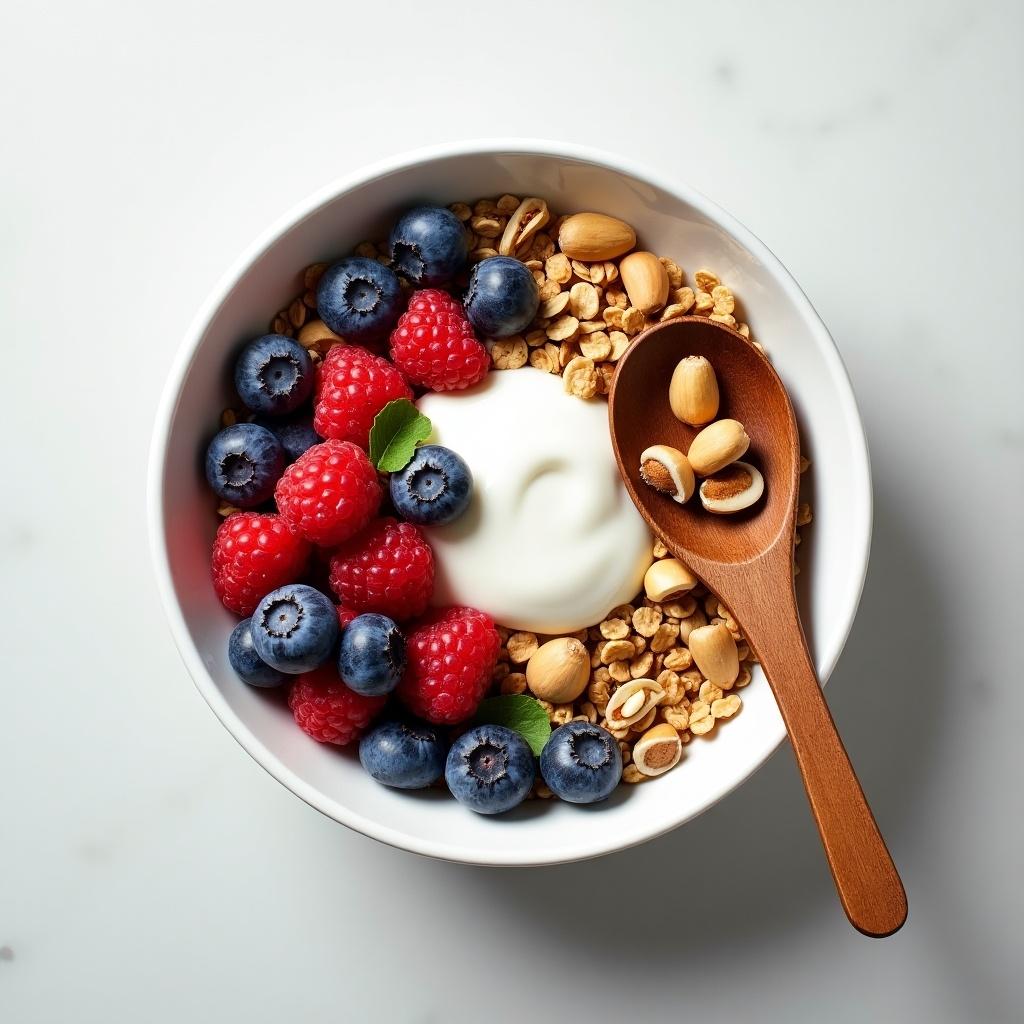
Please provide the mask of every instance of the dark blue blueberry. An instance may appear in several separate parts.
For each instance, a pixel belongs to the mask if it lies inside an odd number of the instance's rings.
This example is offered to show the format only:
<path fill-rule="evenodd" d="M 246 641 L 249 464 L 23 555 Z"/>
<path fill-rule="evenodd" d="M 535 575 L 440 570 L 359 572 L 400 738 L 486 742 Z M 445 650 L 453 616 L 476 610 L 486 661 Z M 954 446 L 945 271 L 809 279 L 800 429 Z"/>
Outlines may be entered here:
<path fill-rule="evenodd" d="M 406 640 L 394 621 L 386 616 L 374 613 L 365 613 L 354 618 L 342 632 L 338 657 L 338 670 L 343 682 L 356 692 L 368 696 L 377 696 L 391 692 L 397 685 L 406 667 Z"/>
<path fill-rule="evenodd" d="M 246 345 L 236 362 L 234 380 L 236 389 L 243 403 L 252 411 L 272 415 L 283 415 L 293 411 L 303 404 L 312 393 L 315 375 L 312 360 L 305 348 L 296 341 L 283 335 L 270 334 L 258 338 Z"/>
<path fill-rule="evenodd" d="M 389 242 L 392 265 L 395 271 L 418 287 L 430 287 L 448 284 L 464 267 L 468 258 L 468 240 L 466 232 L 458 218 L 449 210 L 442 207 L 423 206 L 412 209 L 403 215 L 392 230 Z"/>
<path fill-rule="evenodd" d="M 494 338 L 506 337 L 524 331 L 536 316 L 540 303 L 539 289 L 531 271 L 521 262 L 511 257 L 498 256 L 484 259 L 475 266 L 470 277 L 464 305 L 467 317 L 479 335 Z"/>
<path fill-rule="evenodd" d="M 359 758 L 366 772 L 378 782 L 391 787 L 405 789 L 419 789 L 431 785 L 444 775 L 447 746 L 436 727 L 419 721 L 397 721 L 380 724 L 363 737 L 359 746 Z"/>
<path fill-rule="evenodd" d="M 244 682 L 255 687 L 266 688 L 278 686 L 288 678 L 285 674 L 269 666 L 260 658 L 255 649 L 250 628 L 251 619 L 244 619 L 234 628 L 229 639 L 228 652 L 229 660 L 233 669 Z"/>
<path fill-rule="evenodd" d="M 521 735 L 503 726 L 486 724 L 472 728 L 457 739 L 449 751 L 445 771 L 446 783 L 456 799 L 478 813 L 497 814 L 515 807 L 525 799 L 535 781 L 535 767 L 532 751 Z"/>
<path fill-rule="evenodd" d="M 401 312 L 401 296 L 399 280 L 393 271 L 374 260 L 361 257 L 350 257 L 331 265 L 322 275 L 317 292 L 317 306 L 320 317 L 330 329 L 352 343 L 372 342 L 387 335 L 396 322 Z"/>
<path fill-rule="evenodd" d="M 401 471 L 391 475 L 390 484 L 391 498 L 397 512 L 408 521 L 420 525 L 438 526 L 452 522 L 464 513 L 471 499 L 473 482 L 469 466 L 453 450 L 437 445 L 425 445 L 416 450 L 410 463 Z"/>
<path fill-rule="evenodd" d="M 270 498 L 286 464 L 284 450 L 275 435 L 265 428 L 253 423 L 238 423 L 222 429 L 213 439 L 207 450 L 205 462 L 206 477 L 211 487 L 219 497 L 240 508 L 250 508 L 261 504 Z"/>
<path fill-rule="evenodd" d="M 552 792 L 563 800 L 575 803 L 591 803 L 606 799 L 616 787 L 622 775 L 622 758 L 617 742 L 606 730 L 586 722 L 574 721 L 555 729 L 545 745 L 540 758 L 540 770 L 545 783 Z"/>
<path fill-rule="evenodd" d="M 297 584 L 277 589 L 266 595 L 257 607 L 251 619 L 251 633 L 256 653 L 268 665 L 290 675 L 310 671 L 325 662 L 334 652 L 339 633 L 336 607 L 325 595 L 309 586 Z"/>
<path fill-rule="evenodd" d="M 307 410 L 282 419 L 260 416 L 256 418 L 255 422 L 271 431 L 279 439 L 289 463 L 294 461 L 308 449 L 322 440 L 316 433 L 313 426 L 313 415 Z"/>

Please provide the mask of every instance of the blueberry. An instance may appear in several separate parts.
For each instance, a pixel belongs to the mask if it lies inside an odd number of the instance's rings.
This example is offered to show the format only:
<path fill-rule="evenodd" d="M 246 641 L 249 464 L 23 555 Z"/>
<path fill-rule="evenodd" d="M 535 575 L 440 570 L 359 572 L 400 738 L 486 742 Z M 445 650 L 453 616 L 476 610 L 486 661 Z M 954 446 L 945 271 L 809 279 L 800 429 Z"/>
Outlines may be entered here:
<path fill-rule="evenodd" d="M 254 412 L 281 416 L 293 411 L 303 404 L 312 392 L 314 384 L 314 367 L 309 353 L 295 340 L 279 334 L 269 334 L 256 339 L 245 346 L 236 363 L 234 379 L 236 389 L 243 403 Z"/>
<path fill-rule="evenodd" d="M 257 607 L 251 619 L 251 633 L 257 655 L 270 666 L 288 674 L 298 674 L 312 670 L 326 661 L 333 653 L 338 639 L 339 627 L 336 607 L 326 596 L 309 586 L 298 584 L 277 589 L 266 595 Z"/>
<path fill-rule="evenodd" d="M 378 782 L 391 787 L 405 789 L 419 789 L 431 785 L 444 775 L 447 746 L 436 727 L 419 721 L 394 721 L 381 724 L 365 735 L 359 744 L 359 759 L 365 771 Z"/>
<path fill-rule="evenodd" d="M 465 266 L 468 258 L 468 238 L 461 223 L 450 210 L 442 207 L 422 206 L 412 209 L 403 215 L 392 230 L 389 243 L 392 264 L 396 272 L 418 287 L 432 287 L 449 283 Z"/>
<path fill-rule="evenodd" d="M 401 297 L 399 280 L 393 271 L 374 260 L 361 257 L 350 257 L 331 265 L 322 275 L 317 292 L 317 306 L 320 317 L 330 329 L 352 343 L 372 342 L 386 336 L 395 323 L 401 311 Z"/>
<path fill-rule="evenodd" d="M 238 423 L 222 429 L 212 440 L 207 450 L 205 461 L 206 477 L 211 487 L 219 497 L 240 508 L 251 508 L 268 500 L 273 494 L 276 482 L 282 474 L 286 465 L 284 449 L 274 434 L 265 428 L 253 423 Z"/>
<path fill-rule="evenodd" d="M 445 772 L 447 785 L 456 799 L 478 813 L 495 814 L 509 810 L 523 801 L 533 785 L 535 774 L 534 758 L 530 747 L 519 734 L 503 726 L 486 724 L 474 727 L 457 739 L 448 754 Z"/>
<path fill-rule="evenodd" d="M 406 667 L 406 640 L 394 621 L 386 616 L 374 613 L 365 613 L 354 618 L 342 632 L 338 657 L 338 670 L 343 682 L 356 692 L 368 696 L 378 696 L 391 692 L 399 682 Z"/>
<path fill-rule="evenodd" d="M 546 784 L 551 791 L 563 800 L 575 803 L 591 803 L 606 799 L 616 787 L 622 774 L 622 759 L 618 744 L 606 730 L 586 722 L 574 721 L 555 729 L 545 745 L 540 758 L 540 770 Z"/>
<path fill-rule="evenodd" d="M 266 688 L 278 686 L 288 678 L 285 674 L 267 665 L 256 652 L 253 642 L 250 626 L 252 620 L 246 619 L 238 623 L 231 634 L 228 647 L 229 662 L 242 681 L 254 687 Z"/>
<path fill-rule="evenodd" d="M 468 506 L 472 495 L 472 474 L 463 459 L 450 449 L 437 445 L 426 445 L 417 449 L 408 465 L 402 470 L 391 475 L 390 484 L 391 498 L 397 512 L 405 519 L 415 524 L 437 526 L 449 523 L 461 516 Z"/>
<path fill-rule="evenodd" d="M 257 416 L 255 422 L 271 431 L 279 440 L 284 450 L 287 462 L 293 462 L 308 449 L 322 440 L 316 433 L 313 426 L 313 417 L 310 412 L 304 411 L 285 418 L 277 418 Z"/>
<path fill-rule="evenodd" d="M 465 311 L 474 329 L 483 336 L 494 338 L 506 337 L 524 331 L 536 316 L 540 302 L 538 286 L 531 271 L 521 262 L 511 257 L 498 256 L 484 259 L 475 266 L 470 277 L 464 305 Z"/>

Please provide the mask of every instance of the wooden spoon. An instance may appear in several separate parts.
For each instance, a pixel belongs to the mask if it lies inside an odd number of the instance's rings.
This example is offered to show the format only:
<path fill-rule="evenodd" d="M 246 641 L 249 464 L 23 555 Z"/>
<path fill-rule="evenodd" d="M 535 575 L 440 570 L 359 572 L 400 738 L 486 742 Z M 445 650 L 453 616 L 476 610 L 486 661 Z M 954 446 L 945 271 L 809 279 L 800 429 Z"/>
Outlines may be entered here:
<path fill-rule="evenodd" d="M 903 886 L 873 817 L 823 697 L 800 623 L 794 587 L 793 559 L 800 449 L 794 412 L 780 378 L 766 358 L 736 331 L 703 317 L 684 317 L 650 328 L 637 337 L 618 364 L 609 404 L 610 428 L 618 466 L 634 504 L 671 552 L 693 571 L 731 610 L 768 678 L 787 729 L 843 908 L 852 924 L 866 935 L 881 937 L 899 930 L 907 916 L 907 903 Z M 761 469 L 765 482 L 765 495 L 752 509 L 734 515 L 715 515 L 703 510 L 697 493 L 683 506 L 645 484 L 639 474 L 641 452 L 652 444 L 667 444 L 686 452 L 697 430 L 675 419 L 668 401 L 669 382 L 676 363 L 687 354 L 707 356 L 717 375 L 722 398 L 719 416 L 740 420 L 752 442 L 746 457 Z"/>

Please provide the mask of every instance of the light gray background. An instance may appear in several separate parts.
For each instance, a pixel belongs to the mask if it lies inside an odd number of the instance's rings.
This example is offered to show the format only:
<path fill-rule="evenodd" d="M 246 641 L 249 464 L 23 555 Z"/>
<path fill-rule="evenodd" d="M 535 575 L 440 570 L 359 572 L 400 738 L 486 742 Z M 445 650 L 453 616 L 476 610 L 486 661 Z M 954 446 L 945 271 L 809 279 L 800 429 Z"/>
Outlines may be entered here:
<path fill-rule="evenodd" d="M 468 1020 L 1006 1021 L 1021 1013 L 1021 588 L 1021 459 L 1022 9 L 1020 3 L 516 3 L 46 3 L 6 0 L 0 12 L 0 64 L 4 493 L 0 516 L 4 696 L 0 725 L 0 1015 L 5 1022 Z M 395 151 L 439 140 L 501 134 L 563 138 L 619 150 L 690 182 L 746 222 L 791 268 L 834 333 L 857 388 L 875 462 L 876 528 L 871 568 L 857 625 L 827 695 L 909 890 L 910 922 L 898 937 L 874 943 L 851 931 L 838 908 L 788 750 L 702 819 L 647 847 L 586 864 L 539 871 L 477 870 L 422 860 L 375 844 L 316 814 L 266 775 L 233 742 L 196 694 L 173 648 L 151 581 L 144 522 L 144 472 L 152 413 L 174 350 L 196 308 L 229 262 L 272 218 L 333 177 Z"/>

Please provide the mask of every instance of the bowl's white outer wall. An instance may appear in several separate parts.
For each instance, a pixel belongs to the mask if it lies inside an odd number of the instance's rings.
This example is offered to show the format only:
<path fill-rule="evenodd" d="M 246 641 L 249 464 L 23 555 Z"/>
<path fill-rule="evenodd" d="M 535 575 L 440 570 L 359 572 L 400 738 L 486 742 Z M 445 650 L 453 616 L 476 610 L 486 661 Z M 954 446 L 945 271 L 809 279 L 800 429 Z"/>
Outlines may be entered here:
<path fill-rule="evenodd" d="M 559 210 L 593 209 L 614 214 L 633 224 L 646 248 L 674 256 L 690 272 L 704 265 L 716 269 L 742 299 L 744 312 L 789 387 L 813 465 L 811 480 L 816 519 L 802 549 L 801 603 L 820 678 L 828 679 L 852 626 L 868 563 L 872 501 L 866 442 L 848 376 L 827 330 L 789 273 L 755 236 L 699 193 L 621 158 L 578 146 L 531 140 L 483 140 L 439 146 L 394 158 L 327 186 L 275 224 L 242 255 L 201 308 L 171 368 L 155 421 L 149 477 L 150 536 L 157 582 L 177 646 L 198 688 L 228 730 L 258 763 L 310 805 L 353 829 L 399 848 L 454 861 L 491 865 L 541 865 L 597 856 L 651 839 L 695 817 L 748 778 L 778 746 L 786 734 L 768 685 L 759 672 L 743 694 L 744 709 L 717 738 L 688 745 L 683 765 L 651 786 L 621 787 L 609 802 L 589 809 L 536 800 L 499 819 L 476 816 L 439 792 L 404 794 L 378 786 L 363 773 L 353 752 L 319 745 L 297 730 L 281 700 L 238 683 L 226 660 L 226 637 L 235 620 L 218 602 L 208 580 L 209 547 L 215 527 L 211 499 L 201 472 L 201 454 L 229 397 L 232 354 L 243 340 L 264 332 L 270 316 L 301 289 L 301 271 L 308 263 L 341 255 L 364 238 L 379 238 L 399 211 L 417 201 L 446 202 L 505 192 L 544 196 Z"/>

